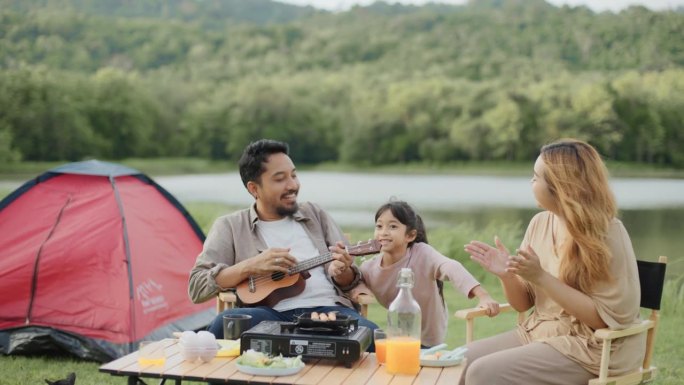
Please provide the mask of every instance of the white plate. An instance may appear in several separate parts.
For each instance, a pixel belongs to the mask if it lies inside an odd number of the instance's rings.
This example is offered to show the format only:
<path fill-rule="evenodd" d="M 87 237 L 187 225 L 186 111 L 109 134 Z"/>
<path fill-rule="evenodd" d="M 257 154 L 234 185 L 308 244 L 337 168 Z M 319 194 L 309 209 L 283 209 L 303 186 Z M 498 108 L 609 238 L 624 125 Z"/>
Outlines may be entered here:
<path fill-rule="evenodd" d="M 261 368 L 243 365 L 235 363 L 238 370 L 246 374 L 256 375 L 263 376 L 285 376 L 292 375 L 297 373 L 303 369 L 305 365 L 302 362 L 301 366 L 289 368 Z"/>
<path fill-rule="evenodd" d="M 446 359 L 442 360 L 438 359 L 425 359 L 421 353 L 420 364 L 422 366 L 437 367 L 441 367 L 454 366 L 460 364 L 463 360 L 464 356 L 459 356 L 455 358 L 451 359 Z M 449 350 L 442 350 L 443 353 L 449 352 Z"/>

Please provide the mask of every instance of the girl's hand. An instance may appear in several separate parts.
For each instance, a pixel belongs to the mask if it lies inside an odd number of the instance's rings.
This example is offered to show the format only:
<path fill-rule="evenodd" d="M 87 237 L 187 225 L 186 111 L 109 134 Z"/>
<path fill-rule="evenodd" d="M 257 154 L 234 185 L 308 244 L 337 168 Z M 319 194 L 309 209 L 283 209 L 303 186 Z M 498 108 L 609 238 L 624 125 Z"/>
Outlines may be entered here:
<path fill-rule="evenodd" d="M 518 254 L 509 256 L 506 271 L 515 274 L 532 283 L 537 284 L 546 272 L 542 268 L 540 264 L 539 258 L 531 246 L 528 246 L 523 249 L 517 250 Z"/>
<path fill-rule="evenodd" d="M 507 249 L 502 243 L 498 237 L 495 237 L 496 248 L 479 241 L 472 241 L 468 244 L 464 246 L 464 250 L 471 255 L 471 259 L 477 262 L 486 270 L 500 277 L 508 276 L 508 272 L 506 269 L 510 254 Z"/>
<path fill-rule="evenodd" d="M 492 297 L 487 294 L 483 296 L 479 297 L 478 307 L 485 309 L 486 314 L 490 317 L 493 317 L 499 314 L 500 310 L 498 302 L 494 301 Z"/>

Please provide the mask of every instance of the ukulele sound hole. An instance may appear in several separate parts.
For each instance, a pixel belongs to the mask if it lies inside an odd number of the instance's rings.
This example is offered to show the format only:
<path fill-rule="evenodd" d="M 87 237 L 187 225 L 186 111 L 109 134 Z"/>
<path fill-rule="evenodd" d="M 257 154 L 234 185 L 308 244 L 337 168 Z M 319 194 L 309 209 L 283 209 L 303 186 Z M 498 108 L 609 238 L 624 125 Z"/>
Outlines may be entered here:
<path fill-rule="evenodd" d="M 277 281 L 282 280 L 285 276 L 285 274 L 281 272 L 273 272 L 271 276 L 271 278 L 273 281 Z"/>

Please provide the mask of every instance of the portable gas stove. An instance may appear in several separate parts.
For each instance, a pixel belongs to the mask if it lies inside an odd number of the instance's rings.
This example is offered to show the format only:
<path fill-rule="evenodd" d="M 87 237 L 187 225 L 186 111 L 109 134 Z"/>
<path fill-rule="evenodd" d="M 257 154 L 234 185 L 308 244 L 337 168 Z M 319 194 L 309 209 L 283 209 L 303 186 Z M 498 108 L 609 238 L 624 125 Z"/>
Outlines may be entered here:
<path fill-rule="evenodd" d="M 340 362 L 349 368 L 354 362 L 358 360 L 372 342 L 372 332 L 368 327 L 358 326 L 358 319 L 341 315 L 334 321 L 315 321 L 310 319 L 310 315 L 304 315 L 295 322 L 264 321 L 243 333 L 241 337 L 241 352 L 251 349 L 273 356 L 281 354 L 286 357 L 301 355 L 303 359 L 328 359 Z"/>

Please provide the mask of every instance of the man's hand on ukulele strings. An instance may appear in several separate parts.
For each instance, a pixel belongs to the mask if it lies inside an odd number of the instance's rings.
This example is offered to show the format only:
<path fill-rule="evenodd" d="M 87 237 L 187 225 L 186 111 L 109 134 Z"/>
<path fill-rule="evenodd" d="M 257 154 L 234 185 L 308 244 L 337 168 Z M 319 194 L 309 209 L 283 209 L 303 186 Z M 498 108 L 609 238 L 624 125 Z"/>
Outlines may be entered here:
<path fill-rule="evenodd" d="M 253 258 L 252 271 L 253 275 L 269 274 L 274 271 L 279 271 L 287 274 L 289 267 L 296 265 L 297 259 L 293 256 L 289 254 L 289 248 L 269 248 L 261 253 L 255 258 Z"/>

